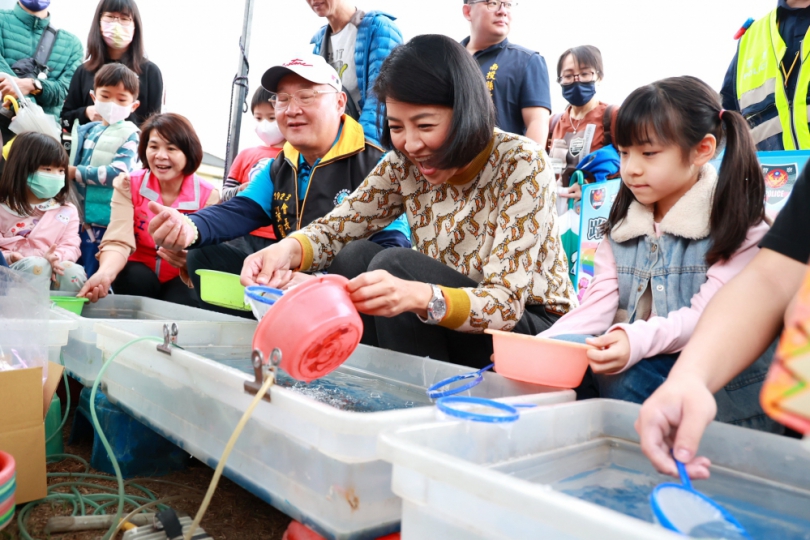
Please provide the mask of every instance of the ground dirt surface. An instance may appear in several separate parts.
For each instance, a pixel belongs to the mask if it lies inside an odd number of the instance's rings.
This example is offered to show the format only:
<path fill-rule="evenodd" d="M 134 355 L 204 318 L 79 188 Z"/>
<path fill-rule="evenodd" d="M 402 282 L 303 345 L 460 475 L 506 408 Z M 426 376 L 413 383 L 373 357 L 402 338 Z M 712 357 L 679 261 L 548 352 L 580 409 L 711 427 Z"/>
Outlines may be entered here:
<path fill-rule="evenodd" d="M 201 525 L 209 535 L 216 540 L 281 540 L 290 518 L 223 476 Z M 215 471 L 202 463 L 192 459 L 186 470 L 154 479 L 140 479 L 137 483 L 151 490 L 159 498 L 178 496 L 183 498 L 167 503 L 176 510 L 194 517 Z M 50 517 L 60 515 L 70 515 L 72 507 L 56 503 L 50 504 L 46 503 L 36 507 L 29 516 L 27 529 L 31 537 L 37 540 L 98 540 L 106 531 L 77 532 L 48 535 L 44 533 L 45 524 Z M 92 440 L 87 440 L 68 446 L 67 439 L 73 419 L 72 411 L 64 429 L 65 453 L 78 455 L 89 462 L 92 449 Z M 65 460 L 48 465 L 48 472 L 84 472 L 84 465 L 74 460 Z M 8 528 L 0 532 L 0 540 L 16 540 L 21 538 L 16 513 Z M 51 484 L 62 482 L 66 478 L 49 478 Z M 117 484 L 113 476 L 107 485 L 117 488 Z M 80 488 L 81 493 L 94 493 L 92 489 Z M 106 483 L 100 480 L 88 480 L 94 483 Z M 129 488 L 128 492 L 143 494 Z M 104 474 L 91 469 L 92 473 Z M 21 504 L 16 511 L 23 509 Z"/>

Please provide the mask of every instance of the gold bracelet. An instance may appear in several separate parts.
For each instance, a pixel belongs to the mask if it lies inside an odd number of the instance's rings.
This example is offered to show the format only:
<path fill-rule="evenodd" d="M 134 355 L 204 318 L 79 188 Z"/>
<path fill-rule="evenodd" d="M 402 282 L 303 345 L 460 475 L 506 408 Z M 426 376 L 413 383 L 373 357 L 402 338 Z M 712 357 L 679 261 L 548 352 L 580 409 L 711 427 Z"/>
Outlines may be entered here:
<path fill-rule="evenodd" d="M 199 238 L 199 232 L 194 222 L 190 218 L 187 214 L 183 214 L 183 216 L 188 224 L 193 228 L 195 234 L 194 235 L 194 239 L 185 247 L 187 248 L 195 243 L 196 243 Z"/>

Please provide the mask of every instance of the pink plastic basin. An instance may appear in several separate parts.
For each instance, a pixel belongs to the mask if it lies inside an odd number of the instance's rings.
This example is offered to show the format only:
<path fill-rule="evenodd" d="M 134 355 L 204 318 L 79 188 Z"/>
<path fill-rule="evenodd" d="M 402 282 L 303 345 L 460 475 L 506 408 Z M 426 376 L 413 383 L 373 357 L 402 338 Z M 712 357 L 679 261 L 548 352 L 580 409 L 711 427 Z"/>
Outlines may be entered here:
<path fill-rule="evenodd" d="M 577 387 L 582 381 L 588 367 L 587 350 L 594 348 L 588 345 L 494 330 L 486 330 L 493 338 L 495 371 L 502 376 L 512 379 L 537 384 L 568 389 Z"/>
<path fill-rule="evenodd" d="M 274 348 L 280 349 L 282 353 L 281 369 L 297 380 L 308 382 L 324 376 L 338 368 L 353 352 L 359 343 L 363 333 L 362 321 L 346 290 L 347 278 L 335 275 L 327 275 L 313 278 L 286 292 L 274 305 L 261 320 L 254 335 L 253 348 L 260 351 L 267 362 Z"/>

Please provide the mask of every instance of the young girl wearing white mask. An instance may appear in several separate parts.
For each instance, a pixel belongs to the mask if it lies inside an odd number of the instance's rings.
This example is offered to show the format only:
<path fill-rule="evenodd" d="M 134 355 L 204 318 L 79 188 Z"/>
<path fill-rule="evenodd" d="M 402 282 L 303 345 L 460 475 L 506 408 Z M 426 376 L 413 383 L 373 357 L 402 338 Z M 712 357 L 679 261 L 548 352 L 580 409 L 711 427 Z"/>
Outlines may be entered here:
<path fill-rule="evenodd" d="M 227 201 L 246 188 L 251 180 L 279 154 L 285 142 L 284 136 L 281 132 L 276 121 L 274 108 L 269 101 L 272 94 L 261 86 L 254 92 L 251 102 L 251 111 L 254 118 L 257 122 L 256 133 L 263 145 L 243 150 L 235 158 L 223 187 L 222 201 Z M 275 240 L 275 234 L 272 226 L 255 230 L 245 239 L 258 250 L 268 246 L 271 240 Z"/>
<path fill-rule="evenodd" d="M 83 229 L 81 262 L 90 276 L 97 268 L 96 254 L 98 245 L 110 220 L 110 205 L 113 191 L 112 180 L 122 173 L 128 173 L 139 167 L 137 155 L 139 140 L 139 129 L 133 122 L 126 120 L 139 106 L 137 99 L 139 88 L 138 76 L 123 64 L 112 63 L 104 66 L 96 73 L 94 90 L 92 95 L 96 110 L 103 120 L 83 125 L 74 124 L 68 178 L 75 181 L 81 204 Z"/>
<path fill-rule="evenodd" d="M 87 280 L 84 269 L 76 263 L 80 253 L 79 220 L 76 207 L 66 201 L 68 190 L 66 175 L 68 157 L 60 142 L 44 134 L 29 132 L 18 136 L 10 151 L 0 182 L 0 250 L 13 271 L 31 274 L 37 282 L 53 290 L 78 292 Z"/>
<path fill-rule="evenodd" d="M 140 82 L 140 87 L 136 97 L 141 105 L 129 119 L 139 126 L 150 116 L 161 111 L 163 99 L 163 86 L 162 75 L 157 65 L 147 59 L 145 55 L 141 19 L 137 5 L 134 0 L 100 0 L 96 10 L 87 41 L 87 60 L 75 71 L 61 114 L 63 128 L 70 130 L 76 120 L 81 124 L 103 120 L 90 94 L 94 87 L 94 77 L 102 66 L 112 63 L 122 63 L 138 75 Z"/>

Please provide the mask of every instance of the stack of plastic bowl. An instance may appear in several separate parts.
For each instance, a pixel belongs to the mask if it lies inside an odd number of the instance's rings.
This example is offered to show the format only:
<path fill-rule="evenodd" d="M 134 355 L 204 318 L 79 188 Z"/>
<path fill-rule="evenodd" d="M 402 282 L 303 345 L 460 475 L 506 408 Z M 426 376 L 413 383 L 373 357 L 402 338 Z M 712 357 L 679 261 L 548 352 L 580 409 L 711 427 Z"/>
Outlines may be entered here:
<path fill-rule="evenodd" d="M 16 475 L 15 460 L 10 454 L 0 451 L 0 530 L 4 529 L 11 521 L 13 517 L 15 508 Z"/>

